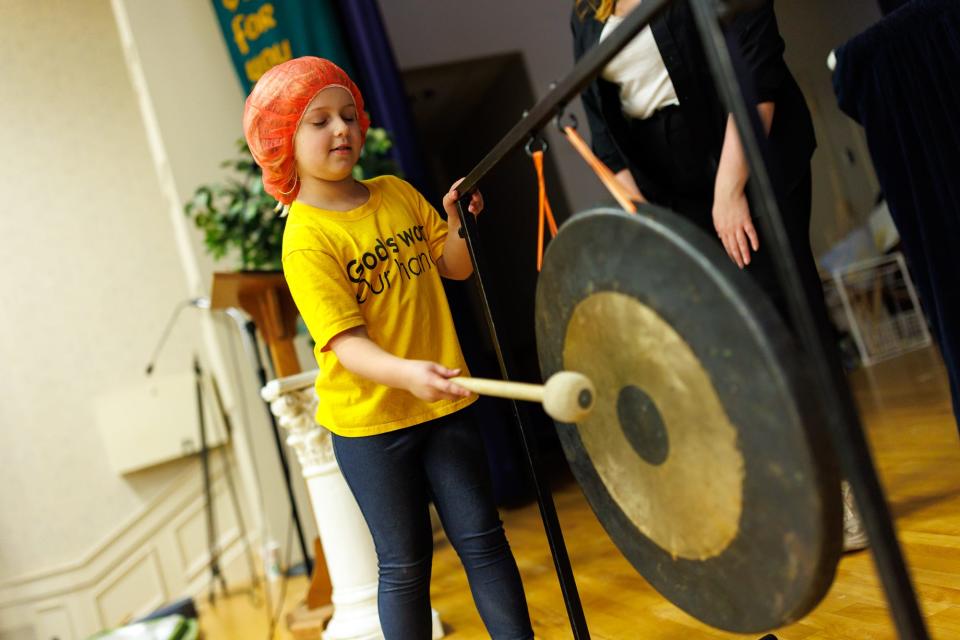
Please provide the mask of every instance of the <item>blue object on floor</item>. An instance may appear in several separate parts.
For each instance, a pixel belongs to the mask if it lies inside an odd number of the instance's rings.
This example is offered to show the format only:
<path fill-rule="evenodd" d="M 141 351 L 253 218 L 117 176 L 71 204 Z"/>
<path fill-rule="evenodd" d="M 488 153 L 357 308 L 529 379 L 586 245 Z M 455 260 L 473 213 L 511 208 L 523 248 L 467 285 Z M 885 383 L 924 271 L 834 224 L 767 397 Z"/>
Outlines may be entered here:
<path fill-rule="evenodd" d="M 198 613 L 192 598 L 187 597 L 177 601 L 167 604 L 151 613 L 134 621 L 141 622 L 177 614 L 187 619 L 198 619 Z"/>

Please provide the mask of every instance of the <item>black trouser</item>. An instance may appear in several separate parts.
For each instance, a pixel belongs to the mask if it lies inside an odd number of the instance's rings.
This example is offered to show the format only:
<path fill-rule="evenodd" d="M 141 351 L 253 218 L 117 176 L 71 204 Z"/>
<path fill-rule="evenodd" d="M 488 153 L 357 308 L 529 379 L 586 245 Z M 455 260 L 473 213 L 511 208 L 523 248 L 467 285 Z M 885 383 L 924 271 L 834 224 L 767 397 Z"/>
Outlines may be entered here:
<path fill-rule="evenodd" d="M 714 227 L 712 214 L 714 190 L 717 167 L 711 153 L 694 130 L 685 120 L 679 107 L 673 106 L 659 111 L 647 120 L 629 120 L 632 140 L 628 144 L 632 156 L 644 175 L 656 185 L 656 193 L 651 193 L 651 201 L 685 217 L 720 242 Z M 805 173 L 789 180 L 779 205 L 787 234 L 804 286 L 809 292 L 814 314 L 819 322 L 827 322 L 828 318 L 819 277 L 809 241 L 812 194 L 811 174 L 808 168 Z M 788 308 L 786 291 L 781 285 L 777 276 L 773 252 L 777 249 L 765 236 L 755 216 L 757 209 L 751 200 L 750 206 L 760 243 L 759 251 L 751 255 L 751 263 L 744 269 L 765 292 L 788 325 L 792 325 Z"/>
<path fill-rule="evenodd" d="M 678 107 L 668 107 L 647 120 L 631 120 L 634 150 L 642 153 L 647 163 L 640 166 L 646 174 L 656 181 L 666 195 L 654 202 L 668 208 L 692 221 L 720 243 L 712 219 L 713 196 L 716 167 L 709 152 L 684 120 Z M 811 174 L 809 168 L 802 175 L 789 181 L 778 204 L 788 239 L 815 323 L 824 340 L 833 340 L 836 333 L 829 318 L 820 279 L 809 241 L 812 195 Z M 789 309 L 787 292 L 778 278 L 774 258 L 775 246 L 767 239 L 754 215 L 754 223 L 760 242 L 760 247 L 745 270 L 767 295 L 787 325 L 798 339 Z M 825 354 L 837 384 L 843 384 L 844 370 L 837 348 L 827 348 Z M 756 214 L 756 206 L 750 201 L 751 214 Z"/>
<path fill-rule="evenodd" d="M 431 636 L 430 583 L 433 543 L 428 504 L 433 499 L 446 533 L 464 565 L 475 603 L 491 638 L 498 640 L 530 640 L 533 636 L 522 582 L 494 503 L 484 447 L 470 408 L 423 424 L 378 435 L 350 438 L 333 435 L 333 446 L 337 461 L 370 529 L 378 556 L 379 578 L 378 604 L 381 624 L 386 640 L 428 640 Z"/>

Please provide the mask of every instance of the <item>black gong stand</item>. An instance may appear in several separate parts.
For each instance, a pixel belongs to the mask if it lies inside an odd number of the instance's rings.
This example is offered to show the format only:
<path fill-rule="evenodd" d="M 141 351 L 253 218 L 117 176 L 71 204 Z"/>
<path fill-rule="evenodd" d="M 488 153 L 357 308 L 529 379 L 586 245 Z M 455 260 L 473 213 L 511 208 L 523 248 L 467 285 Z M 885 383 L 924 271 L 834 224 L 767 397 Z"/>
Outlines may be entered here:
<path fill-rule="evenodd" d="M 811 299 L 800 278 L 777 203 L 776 192 L 764 158 L 766 137 L 756 110 L 749 108 L 745 95 L 752 95 L 735 43 L 726 40 L 720 24 L 738 12 L 758 6 L 757 0 L 689 0 L 714 81 L 729 112 L 733 113 L 750 168 L 749 187 L 762 230 L 775 246 L 774 257 L 779 279 L 787 292 L 791 320 L 810 362 L 828 420 L 828 430 L 846 478 L 850 481 L 870 539 L 872 550 L 899 637 L 922 640 L 928 636 L 885 498 L 881 489 L 854 402 L 839 362 L 836 345 L 811 312 Z M 570 73 L 524 115 L 467 176 L 460 187 L 461 234 L 465 237 L 474 267 L 476 284 L 503 378 L 509 381 L 511 365 L 499 342 L 495 321 L 499 317 L 487 295 L 486 263 L 480 249 L 477 221 L 466 211 L 470 196 L 483 177 L 509 153 L 526 143 L 554 118 L 561 119 L 566 104 L 576 97 L 626 44 L 668 6 L 673 0 L 643 0 L 613 33 L 577 63 Z M 513 409 L 533 479 L 541 514 L 574 637 L 579 640 L 590 637 L 550 490 L 539 470 L 533 435 L 524 425 L 515 401 Z"/>

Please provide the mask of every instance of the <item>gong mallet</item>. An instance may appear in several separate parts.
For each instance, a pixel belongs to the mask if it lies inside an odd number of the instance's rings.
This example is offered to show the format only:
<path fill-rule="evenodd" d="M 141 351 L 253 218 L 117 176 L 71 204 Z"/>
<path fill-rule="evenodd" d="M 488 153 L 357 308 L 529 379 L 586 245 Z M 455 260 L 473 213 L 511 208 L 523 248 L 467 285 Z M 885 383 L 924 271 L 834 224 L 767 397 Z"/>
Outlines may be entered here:
<path fill-rule="evenodd" d="M 576 423 L 586 417 L 594 406 L 595 390 L 593 383 L 584 375 L 569 371 L 561 371 L 551 376 L 544 385 L 467 377 L 452 377 L 450 381 L 470 391 L 482 395 L 541 403 L 546 413 L 556 421 L 564 423 Z"/>

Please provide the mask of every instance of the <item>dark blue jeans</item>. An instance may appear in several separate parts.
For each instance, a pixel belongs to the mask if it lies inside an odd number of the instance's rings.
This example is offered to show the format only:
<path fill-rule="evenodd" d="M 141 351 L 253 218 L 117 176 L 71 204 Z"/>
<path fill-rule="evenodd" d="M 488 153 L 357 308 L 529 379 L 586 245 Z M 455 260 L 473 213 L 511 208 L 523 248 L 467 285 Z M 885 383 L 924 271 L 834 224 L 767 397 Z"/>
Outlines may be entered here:
<path fill-rule="evenodd" d="M 533 638 L 522 582 L 494 503 L 484 447 L 469 409 L 427 423 L 379 435 L 351 438 L 333 435 L 333 446 L 337 461 L 371 531 L 378 557 L 379 571 L 378 610 L 386 640 L 428 640 L 431 636 L 430 584 L 433 544 L 428 504 L 434 502 L 447 535 L 464 565 L 475 603 L 490 636 L 496 640 L 527 640 Z"/>

